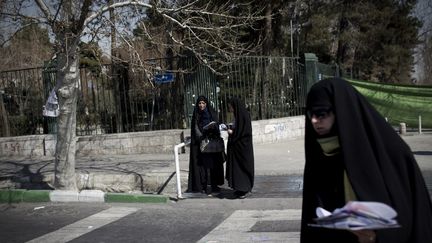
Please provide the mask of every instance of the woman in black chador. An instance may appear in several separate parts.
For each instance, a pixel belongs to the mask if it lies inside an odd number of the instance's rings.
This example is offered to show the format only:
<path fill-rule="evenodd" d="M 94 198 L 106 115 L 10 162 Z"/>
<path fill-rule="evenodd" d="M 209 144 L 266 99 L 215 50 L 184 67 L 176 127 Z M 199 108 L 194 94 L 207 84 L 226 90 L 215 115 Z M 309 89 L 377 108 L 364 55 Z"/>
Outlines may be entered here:
<path fill-rule="evenodd" d="M 236 98 L 232 98 L 229 103 L 229 108 L 231 112 L 233 112 L 235 121 L 233 123 L 228 129 L 229 138 L 228 136 L 227 155 L 226 176 L 229 186 L 235 190 L 235 195 L 239 198 L 245 198 L 252 189 L 254 184 L 254 159 L 252 139 L 252 127 L 250 115 L 242 101 Z"/>
<path fill-rule="evenodd" d="M 306 163 L 304 173 L 302 218 L 301 225 L 301 242 L 350 242 L 409 243 L 432 242 L 432 207 L 429 195 L 421 172 L 409 147 L 377 111 L 345 80 L 334 78 L 320 81 L 312 86 L 307 97 L 306 111 L 308 115 L 306 119 L 305 142 Z M 344 206 L 348 201 L 374 201 L 384 203 L 395 209 L 398 215 L 396 219 L 402 227 L 390 229 L 352 231 L 319 228 L 308 226 L 317 217 L 315 211 L 318 206 L 330 211 Z"/>
<path fill-rule="evenodd" d="M 213 153 L 201 153 L 200 148 L 200 144 L 203 139 L 207 137 L 215 138 L 220 137 L 220 133 L 218 123 L 218 117 L 216 112 L 209 103 L 207 98 L 203 96 L 199 96 L 196 103 L 191 123 L 191 133 L 190 156 L 189 168 L 188 187 L 187 192 L 202 192 L 208 194 L 212 192 L 215 193 L 220 191 L 219 185 L 224 185 L 224 176 L 223 165 L 224 159 L 223 152 Z M 208 126 L 205 130 L 204 127 L 213 121 L 216 123 L 212 126 Z M 211 191 L 207 186 L 211 184 Z"/>

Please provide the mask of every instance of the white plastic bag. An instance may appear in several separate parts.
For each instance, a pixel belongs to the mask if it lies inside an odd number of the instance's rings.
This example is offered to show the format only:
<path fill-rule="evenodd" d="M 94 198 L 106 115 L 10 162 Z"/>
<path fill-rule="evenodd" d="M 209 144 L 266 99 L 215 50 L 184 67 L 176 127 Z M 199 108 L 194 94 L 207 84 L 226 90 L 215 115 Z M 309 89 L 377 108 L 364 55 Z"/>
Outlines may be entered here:
<path fill-rule="evenodd" d="M 47 101 L 43 107 L 43 116 L 50 117 L 58 117 L 59 113 L 59 108 L 58 99 L 54 88 L 50 93 L 50 94 Z"/>

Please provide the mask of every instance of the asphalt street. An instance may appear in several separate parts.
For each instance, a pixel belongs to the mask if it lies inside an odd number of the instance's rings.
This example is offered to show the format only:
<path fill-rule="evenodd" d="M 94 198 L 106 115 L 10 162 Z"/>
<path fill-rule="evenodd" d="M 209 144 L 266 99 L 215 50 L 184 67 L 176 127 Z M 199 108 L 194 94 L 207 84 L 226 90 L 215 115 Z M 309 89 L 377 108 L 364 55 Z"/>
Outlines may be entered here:
<path fill-rule="evenodd" d="M 0 205 L 0 242 L 162 242 L 197 242 L 204 239 L 200 242 L 261 242 L 257 239 L 267 239 L 271 242 L 288 242 L 283 240 L 287 233 L 293 232 L 294 239 L 298 239 L 299 219 L 301 199 L 297 198 L 249 198 L 240 200 L 205 198 L 176 201 L 172 201 L 166 204 L 118 204 L 96 203 L 24 203 L 17 205 Z M 231 225 L 229 234 L 222 234 L 217 230 L 220 225 Z M 266 232 L 274 232 L 272 237 L 261 235 Z M 251 223 L 254 228 L 253 233 L 248 233 Z M 275 221 L 282 223 L 284 227 L 278 226 Z M 291 209 L 294 214 L 287 216 Z M 228 240 L 220 237 L 230 236 Z M 230 218 L 235 213 L 241 216 L 235 216 Z M 230 220 L 235 222 L 234 226 Z"/>
<path fill-rule="evenodd" d="M 0 242 L 299 242 L 299 223 L 301 211 L 302 163 L 297 160 L 302 156 L 302 141 L 291 141 L 288 143 L 269 144 L 256 147 L 256 178 L 253 193 L 247 199 L 232 199 L 232 191 L 224 187 L 220 195 L 189 198 L 182 200 L 171 200 L 167 203 L 77 203 L 55 203 L 51 202 L 37 203 L 0 204 Z M 432 190 L 432 135 L 404 137 L 414 153 L 424 176 L 430 193 Z M 286 164 L 281 168 L 284 160 Z"/>

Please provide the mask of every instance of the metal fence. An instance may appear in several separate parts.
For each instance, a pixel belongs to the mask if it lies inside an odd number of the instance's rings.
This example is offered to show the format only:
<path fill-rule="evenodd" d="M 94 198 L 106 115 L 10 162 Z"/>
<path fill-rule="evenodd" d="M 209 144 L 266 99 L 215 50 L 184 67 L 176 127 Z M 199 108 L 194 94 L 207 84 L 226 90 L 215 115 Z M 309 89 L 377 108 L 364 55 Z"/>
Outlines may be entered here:
<path fill-rule="evenodd" d="M 43 69 L 41 68 L 31 68 L 33 69 L 14 70 L 0 73 L 0 112 L 1 120 L 0 125 L 1 127 L 0 132 L 2 136 L 16 136 L 34 134 L 39 134 L 48 129 L 48 120 L 45 120 L 42 116 L 42 109 L 44 102 L 44 89 L 42 73 Z"/>
<path fill-rule="evenodd" d="M 219 99 L 221 110 L 222 120 L 230 120 L 229 113 L 227 113 L 227 102 L 231 96 L 235 96 L 240 97 L 245 103 L 251 115 L 252 120 L 258 120 L 294 116 L 302 114 L 305 104 L 306 87 L 305 82 L 303 65 L 298 62 L 298 59 L 285 57 L 241 57 L 239 61 L 228 67 L 227 74 L 219 79 L 220 91 Z"/>
<path fill-rule="evenodd" d="M 223 69 L 223 75 L 216 75 L 191 57 L 147 60 L 146 65 L 151 67 L 152 72 L 139 71 L 130 64 L 105 65 L 96 67 L 81 67 L 80 72 L 79 97 L 77 111 L 77 135 L 87 135 L 185 128 L 189 127 L 196 99 L 200 95 L 206 95 L 219 112 L 221 121 L 232 120 L 227 110 L 227 102 L 230 97 L 236 96 L 244 100 L 253 120 L 257 120 L 291 116 L 303 114 L 306 90 L 303 65 L 298 63 L 298 59 L 283 57 L 242 57 L 232 64 Z M 0 72 L 0 93 L 2 94 L 0 106 L 1 125 L 0 129 L 1 137 L 52 133 L 56 133 L 56 118 L 49 118 L 42 116 L 42 108 L 46 101 L 50 91 L 55 85 L 55 69 L 51 67 L 16 70 Z"/>

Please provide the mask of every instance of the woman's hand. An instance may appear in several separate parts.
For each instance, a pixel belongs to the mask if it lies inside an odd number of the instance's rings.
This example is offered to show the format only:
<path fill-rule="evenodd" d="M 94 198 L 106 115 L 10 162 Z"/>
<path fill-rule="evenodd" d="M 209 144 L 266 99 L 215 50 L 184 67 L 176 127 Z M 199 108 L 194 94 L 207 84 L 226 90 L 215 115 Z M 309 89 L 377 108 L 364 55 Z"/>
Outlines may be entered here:
<path fill-rule="evenodd" d="M 227 131 L 229 135 L 231 135 L 235 132 L 231 129 L 228 129 Z"/>
<path fill-rule="evenodd" d="M 361 243 L 375 243 L 376 241 L 376 233 L 372 230 L 360 230 L 356 231 L 350 231 L 358 237 L 358 242 Z"/>

